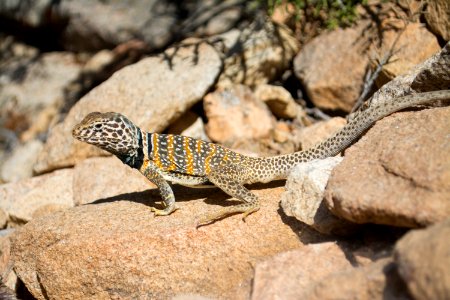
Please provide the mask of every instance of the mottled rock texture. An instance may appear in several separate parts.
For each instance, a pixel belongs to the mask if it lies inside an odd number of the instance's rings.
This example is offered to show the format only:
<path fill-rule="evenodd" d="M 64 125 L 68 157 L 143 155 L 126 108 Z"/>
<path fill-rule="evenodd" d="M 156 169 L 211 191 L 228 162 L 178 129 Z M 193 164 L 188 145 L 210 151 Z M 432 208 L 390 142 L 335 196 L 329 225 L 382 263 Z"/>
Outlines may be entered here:
<path fill-rule="evenodd" d="M 117 157 L 93 157 L 85 160 L 77 164 L 74 169 L 73 182 L 72 186 L 75 206 L 82 205 L 97 201 L 103 201 L 117 197 L 120 197 L 126 194 L 142 192 L 149 189 L 156 187 L 139 172 L 122 163 Z"/>
<path fill-rule="evenodd" d="M 441 221 L 450 215 L 450 149 L 450 145 L 447 141 L 449 132 L 450 108 L 444 107 L 411 112 L 397 113 L 377 122 L 360 141 L 346 151 L 344 160 L 333 172 L 327 187 L 326 198 L 328 207 L 338 216 L 357 223 L 372 223 L 411 227 L 417 227 L 426 226 Z"/>

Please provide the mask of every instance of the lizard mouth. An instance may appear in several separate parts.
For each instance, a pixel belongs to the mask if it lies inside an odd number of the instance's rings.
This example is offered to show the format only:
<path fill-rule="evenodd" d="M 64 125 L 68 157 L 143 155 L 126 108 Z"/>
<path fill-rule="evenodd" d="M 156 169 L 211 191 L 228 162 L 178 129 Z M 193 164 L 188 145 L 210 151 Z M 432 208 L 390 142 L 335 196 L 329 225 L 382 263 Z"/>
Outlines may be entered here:
<path fill-rule="evenodd" d="M 80 128 L 76 127 L 72 130 L 72 137 L 76 139 L 83 142 L 87 142 L 91 141 L 94 137 L 94 133 L 91 134 L 87 136 L 82 134 L 82 130 Z"/>

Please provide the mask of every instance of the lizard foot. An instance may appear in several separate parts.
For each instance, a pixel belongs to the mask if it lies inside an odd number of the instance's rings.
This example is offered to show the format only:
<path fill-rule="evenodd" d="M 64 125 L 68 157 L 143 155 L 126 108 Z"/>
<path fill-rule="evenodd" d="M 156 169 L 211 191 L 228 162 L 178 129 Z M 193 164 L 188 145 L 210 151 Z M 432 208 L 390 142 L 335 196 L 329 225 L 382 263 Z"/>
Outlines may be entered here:
<path fill-rule="evenodd" d="M 173 206 L 169 206 L 162 210 L 151 207 L 151 211 L 153 212 L 155 216 L 166 216 L 174 212 L 174 211 L 179 209 L 179 207 L 175 205 L 171 205 Z"/>

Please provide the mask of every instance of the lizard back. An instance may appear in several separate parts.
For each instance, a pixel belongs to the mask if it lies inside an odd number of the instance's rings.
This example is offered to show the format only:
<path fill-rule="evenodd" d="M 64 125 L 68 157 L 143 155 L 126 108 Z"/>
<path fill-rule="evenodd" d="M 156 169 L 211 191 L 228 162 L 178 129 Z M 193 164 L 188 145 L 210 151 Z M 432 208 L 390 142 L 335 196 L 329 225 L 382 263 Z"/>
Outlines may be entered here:
<path fill-rule="evenodd" d="M 147 133 L 147 152 L 149 159 L 153 161 L 157 167 L 166 172 L 173 172 L 187 174 L 197 176 L 206 176 L 212 169 L 231 163 L 239 163 L 247 157 L 234 152 L 222 146 L 204 141 L 184 136 L 169 134 Z"/>

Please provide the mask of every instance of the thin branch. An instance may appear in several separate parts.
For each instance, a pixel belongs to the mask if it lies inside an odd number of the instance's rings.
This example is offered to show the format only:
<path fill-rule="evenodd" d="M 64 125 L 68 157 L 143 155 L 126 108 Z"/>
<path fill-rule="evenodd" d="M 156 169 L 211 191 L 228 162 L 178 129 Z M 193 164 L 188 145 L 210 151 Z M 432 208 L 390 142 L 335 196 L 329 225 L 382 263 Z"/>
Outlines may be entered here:
<path fill-rule="evenodd" d="M 375 70 L 371 75 L 369 70 L 364 81 L 363 91 L 357 100 L 351 111 L 350 115 L 360 109 L 363 104 L 367 99 L 367 97 L 380 73 L 385 65 L 389 64 L 391 59 L 396 52 L 400 51 L 400 48 L 396 50 L 396 46 L 401 36 L 406 30 L 408 24 L 406 24 L 397 35 L 393 43 L 388 51 L 379 62 Z"/>

